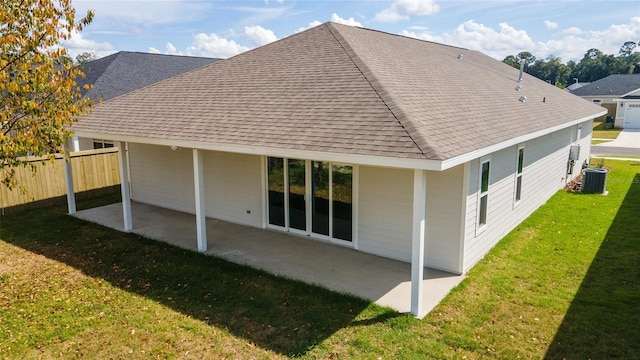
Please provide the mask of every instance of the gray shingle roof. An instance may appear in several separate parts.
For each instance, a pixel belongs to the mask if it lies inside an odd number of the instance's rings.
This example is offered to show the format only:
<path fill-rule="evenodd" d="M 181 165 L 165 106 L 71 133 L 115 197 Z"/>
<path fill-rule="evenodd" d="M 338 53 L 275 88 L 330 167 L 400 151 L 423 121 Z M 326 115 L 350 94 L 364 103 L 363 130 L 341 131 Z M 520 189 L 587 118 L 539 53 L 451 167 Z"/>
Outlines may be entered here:
<path fill-rule="evenodd" d="M 601 79 L 579 88 L 572 91 L 573 94 L 579 96 L 620 96 L 635 90 L 640 89 L 640 74 L 614 74 Z"/>
<path fill-rule="evenodd" d="M 516 91 L 518 70 L 478 52 L 355 27 L 327 23 L 273 43 L 175 77 L 106 102 L 73 127 L 80 131 L 146 138 L 198 141 L 203 143 L 251 146 L 416 159 L 445 160 L 496 144 L 506 140 L 599 114 L 602 108 L 526 74 L 522 91 Z M 517 100 L 524 95 L 529 99 L 524 103 Z"/>
<path fill-rule="evenodd" d="M 88 97 L 95 101 L 100 99 L 107 100 L 141 88 L 176 75 L 207 65 L 220 59 L 132 52 L 122 51 L 90 62 L 82 65 L 82 69 L 86 76 L 78 79 L 78 85 L 92 84 L 93 88 L 89 90 L 83 90 L 83 95 Z"/>

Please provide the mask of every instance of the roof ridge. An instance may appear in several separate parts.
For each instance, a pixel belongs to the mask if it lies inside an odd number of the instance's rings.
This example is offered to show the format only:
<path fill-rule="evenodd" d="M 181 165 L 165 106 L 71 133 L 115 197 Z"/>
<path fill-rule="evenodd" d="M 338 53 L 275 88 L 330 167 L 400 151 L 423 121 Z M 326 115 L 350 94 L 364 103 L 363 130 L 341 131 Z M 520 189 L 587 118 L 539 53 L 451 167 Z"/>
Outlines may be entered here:
<path fill-rule="evenodd" d="M 386 99 L 381 95 L 381 91 L 375 86 L 372 81 L 367 75 L 368 74 L 374 79 L 376 83 L 382 85 L 369 68 L 353 49 L 345 38 L 340 34 L 338 29 L 333 26 L 336 23 L 328 22 L 324 24 L 332 35 L 344 50 L 346 54 L 360 72 L 370 86 L 398 123 L 420 152 L 425 158 L 427 157 L 424 151 L 414 138 L 414 136 L 407 128 L 400 119 L 400 117 L 407 118 L 405 113 L 392 98 Z M 393 106 L 400 114 L 396 114 L 390 105 L 390 102 Z M 366 71 L 362 71 L 364 67 Z M 331 30 L 336 30 L 335 32 Z"/>

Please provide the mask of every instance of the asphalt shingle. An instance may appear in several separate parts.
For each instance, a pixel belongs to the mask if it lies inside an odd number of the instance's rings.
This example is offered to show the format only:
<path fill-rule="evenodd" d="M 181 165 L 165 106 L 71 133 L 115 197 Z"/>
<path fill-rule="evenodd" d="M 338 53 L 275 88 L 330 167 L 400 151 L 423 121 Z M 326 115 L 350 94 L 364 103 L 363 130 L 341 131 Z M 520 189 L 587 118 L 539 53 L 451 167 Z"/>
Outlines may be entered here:
<path fill-rule="evenodd" d="M 601 108 L 535 78 L 525 75 L 522 91 L 516 91 L 518 70 L 478 52 L 355 27 L 327 23 L 270 44 L 180 75 L 106 102 L 75 126 L 78 130 L 117 135 L 197 141 L 208 143 L 266 147 L 417 159 L 448 159 L 519 136 L 597 114 Z M 523 95 L 528 97 L 528 102 L 517 101 Z"/>

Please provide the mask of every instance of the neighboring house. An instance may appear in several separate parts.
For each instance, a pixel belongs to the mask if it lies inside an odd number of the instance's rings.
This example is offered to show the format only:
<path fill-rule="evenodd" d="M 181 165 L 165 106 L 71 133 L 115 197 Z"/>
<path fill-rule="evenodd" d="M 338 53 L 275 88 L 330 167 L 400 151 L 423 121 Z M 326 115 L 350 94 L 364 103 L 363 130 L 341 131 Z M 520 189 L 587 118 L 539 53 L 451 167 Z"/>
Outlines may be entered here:
<path fill-rule="evenodd" d="M 479 52 L 356 27 L 327 23 L 303 32 L 105 102 L 74 127 L 79 136 L 124 142 L 128 151 L 120 154 L 123 184 L 123 196 L 124 230 L 132 230 L 130 200 L 195 214 L 198 250 L 207 251 L 205 217 L 297 234 L 412 264 L 412 313 L 419 314 L 423 266 L 460 274 L 467 271 L 510 231 L 578 174 L 589 157 L 592 119 L 605 113 L 604 109 L 525 73 L 520 83 L 518 70 Z"/>
<path fill-rule="evenodd" d="M 587 85 L 591 83 L 588 82 L 576 82 L 570 85 L 565 88 L 566 91 L 572 91 Z"/>
<path fill-rule="evenodd" d="M 169 55 L 122 51 L 81 65 L 86 77 L 77 79 L 78 84 L 82 89 L 82 95 L 91 98 L 98 107 L 101 101 L 105 101 L 152 84 L 168 78 L 203 66 L 221 59 Z M 115 146 L 113 141 L 103 139 L 83 138 L 73 137 L 73 151 Z M 88 90 L 84 90 L 83 85 L 88 84 L 94 86 Z"/>
<path fill-rule="evenodd" d="M 614 74 L 591 83 L 589 85 L 576 89 L 572 93 L 585 99 L 603 106 L 608 110 L 608 116 L 615 117 L 615 127 L 631 129 L 640 129 L 640 74 Z"/>

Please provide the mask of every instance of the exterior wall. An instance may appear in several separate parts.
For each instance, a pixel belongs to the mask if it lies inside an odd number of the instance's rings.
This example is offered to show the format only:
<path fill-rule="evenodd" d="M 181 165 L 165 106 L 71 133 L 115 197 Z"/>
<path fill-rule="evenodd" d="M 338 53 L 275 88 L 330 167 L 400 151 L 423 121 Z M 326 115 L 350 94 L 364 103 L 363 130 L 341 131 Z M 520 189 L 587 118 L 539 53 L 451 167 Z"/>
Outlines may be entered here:
<path fill-rule="evenodd" d="M 600 100 L 599 105 L 607 109 L 608 113 L 596 119 L 598 121 L 604 121 L 607 116 L 612 116 L 615 120 L 614 126 L 619 127 L 618 123 L 617 118 L 621 116 L 619 110 L 617 102 L 613 101 L 619 97 L 617 96 L 583 96 L 581 97 L 590 102 L 593 102 L 593 100 Z"/>
<path fill-rule="evenodd" d="M 411 260 L 412 217 L 413 195 L 413 170 L 383 168 L 359 166 L 359 199 L 358 242 L 360 251 L 408 262 Z M 465 198 L 464 177 L 464 164 L 443 172 L 427 172 L 425 251 L 425 266 L 461 274 L 460 258 L 463 204 Z"/>
<path fill-rule="evenodd" d="M 521 200 L 515 204 L 515 187 L 517 155 L 517 145 L 497 152 L 491 155 L 488 201 L 487 223 L 483 230 L 477 227 L 477 215 L 480 159 L 469 162 L 469 177 L 467 197 L 463 270 L 467 271 L 478 261 L 499 241 L 560 189 L 564 187 L 569 180 L 578 176 L 581 171 L 581 165 L 589 158 L 592 121 L 581 124 L 580 138 L 576 140 L 577 126 L 567 128 L 525 143 L 525 152 L 522 182 L 522 193 Z M 580 157 L 575 163 L 572 175 L 567 176 L 567 165 L 570 147 L 574 143 L 581 144 Z"/>
<path fill-rule="evenodd" d="M 426 213 L 425 266 L 446 271 L 457 273 L 463 272 L 460 262 L 460 257 L 464 209 L 463 204 L 465 197 L 465 165 L 460 165 L 442 172 L 427 171 Z"/>
<path fill-rule="evenodd" d="M 413 170 L 359 166 L 358 240 L 358 250 L 365 252 L 407 262 L 411 261 L 412 217 L 413 187 Z"/>
<path fill-rule="evenodd" d="M 260 156 L 204 151 L 203 167 L 204 173 L 205 212 L 206 216 L 240 224 L 258 227 L 262 225 L 261 161 Z M 193 173 L 193 154 L 191 149 L 182 149 L 172 150 L 168 147 L 129 143 L 129 150 L 131 185 L 131 197 L 135 201 L 189 213 L 195 213 L 195 195 Z"/>
<path fill-rule="evenodd" d="M 132 200 L 144 203 L 189 213 L 195 213 L 195 198 L 192 149 L 181 149 L 173 150 L 166 146 L 159 146 L 129 143 L 128 151 L 130 166 L 131 196 Z"/>
<path fill-rule="evenodd" d="M 205 207 L 207 216 L 235 223 L 256 227 L 262 227 L 262 196 L 261 173 L 261 156 L 205 151 L 204 156 Z"/>

